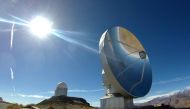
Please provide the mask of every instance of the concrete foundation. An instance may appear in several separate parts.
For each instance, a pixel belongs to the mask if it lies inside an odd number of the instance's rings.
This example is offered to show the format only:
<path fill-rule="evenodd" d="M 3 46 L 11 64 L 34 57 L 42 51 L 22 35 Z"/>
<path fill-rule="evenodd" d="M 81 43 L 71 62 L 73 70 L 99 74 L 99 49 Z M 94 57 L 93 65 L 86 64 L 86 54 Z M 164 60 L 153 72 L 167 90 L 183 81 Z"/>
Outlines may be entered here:
<path fill-rule="evenodd" d="M 132 98 L 130 99 L 131 98 L 126 98 L 122 96 L 116 97 L 118 96 L 106 96 L 100 99 L 100 106 L 101 108 L 99 109 L 131 109 L 133 106 L 133 99 Z"/>

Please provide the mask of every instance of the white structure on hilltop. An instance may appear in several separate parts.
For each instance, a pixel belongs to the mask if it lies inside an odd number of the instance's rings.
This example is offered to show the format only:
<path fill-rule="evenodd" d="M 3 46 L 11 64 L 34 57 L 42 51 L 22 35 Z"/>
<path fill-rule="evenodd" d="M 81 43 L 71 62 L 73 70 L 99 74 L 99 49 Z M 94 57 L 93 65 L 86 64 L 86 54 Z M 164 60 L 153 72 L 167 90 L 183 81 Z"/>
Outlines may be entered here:
<path fill-rule="evenodd" d="M 67 96 L 67 92 L 68 88 L 66 84 L 67 83 L 61 82 L 57 85 L 55 92 L 55 96 L 61 96 L 62 95 Z"/>
<path fill-rule="evenodd" d="M 77 97 L 73 97 L 67 96 L 67 92 L 68 88 L 66 84 L 67 83 L 62 82 L 58 84 L 55 90 L 55 95 L 48 99 L 46 99 L 35 105 L 40 109 L 97 109 L 91 106 L 90 105 L 85 99 Z"/>
<path fill-rule="evenodd" d="M 0 109 L 7 109 L 8 106 L 12 104 L 4 101 L 3 102 L 3 98 L 1 97 L 0 97 Z"/>

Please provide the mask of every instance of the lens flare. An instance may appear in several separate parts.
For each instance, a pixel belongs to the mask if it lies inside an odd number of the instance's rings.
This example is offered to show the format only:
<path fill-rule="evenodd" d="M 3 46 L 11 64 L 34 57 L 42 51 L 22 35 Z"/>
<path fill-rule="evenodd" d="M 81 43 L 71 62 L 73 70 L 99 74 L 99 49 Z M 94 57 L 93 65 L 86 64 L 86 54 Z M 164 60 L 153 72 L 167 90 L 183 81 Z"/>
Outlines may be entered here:
<path fill-rule="evenodd" d="M 51 29 L 52 26 L 52 22 L 49 21 L 45 18 L 41 16 L 39 16 L 35 17 L 29 24 L 29 27 L 32 33 L 36 36 L 40 38 L 45 38 L 50 32 L 51 34 L 52 28 Z"/>

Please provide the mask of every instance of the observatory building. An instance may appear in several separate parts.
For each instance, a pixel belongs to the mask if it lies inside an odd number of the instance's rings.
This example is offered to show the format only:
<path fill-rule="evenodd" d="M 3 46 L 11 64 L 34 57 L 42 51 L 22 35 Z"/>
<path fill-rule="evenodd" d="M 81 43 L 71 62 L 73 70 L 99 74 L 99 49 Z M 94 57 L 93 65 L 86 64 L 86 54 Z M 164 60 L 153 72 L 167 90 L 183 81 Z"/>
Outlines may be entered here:
<path fill-rule="evenodd" d="M 51 97 L 51 98 L 43 100 L 43 101 L 37 104 L 37 108 L 38 107 L 41 109 L 95 109 L 94 107 L 90 106 L 90 105 L 85 99 L 77 97 L 73 97 L 67 96 L 67 92 L 68 88 L 67 84 L 63 82 L 59 82 L 61 83 L 58 83 L 57 87 L 56 87 L 54 96 Z"/>
<path fill-rule="evenodd" d="M 55 91 L 55 96 L 59 96 L 64 95 L 62 96 L 67 96 L 67 92 L 68 88 L 66 84 L 67 83 L 62 82 L 58 84 Z"/>
<path fill-rule="evenodd" d="M 105 31 L 102 35 L 99 44 L 99 51 L 103 68 L 102 77 L 103 75 L 103 81 L 106 91 L 106 93 L 104 97 L 100 99 L 101 109 L 128 109 L 133 107 L 133 98 L 136 98 L 145 96 L 149 91 L 151 87 L 152 81 L 152 73 L 149 61 L 148 56 L 144 48 L 140 42 L 136 37 L 134 37 L 136 36 L 126 29 L 122 27 L 116 26 Z"/>
<path fill-rule="evenodd" d="M 12 104 L 5 101 L 4 102 L 1 96 L 0 99 L 0 109 L 7 109 L 8 106 L 12 105 Z"/>

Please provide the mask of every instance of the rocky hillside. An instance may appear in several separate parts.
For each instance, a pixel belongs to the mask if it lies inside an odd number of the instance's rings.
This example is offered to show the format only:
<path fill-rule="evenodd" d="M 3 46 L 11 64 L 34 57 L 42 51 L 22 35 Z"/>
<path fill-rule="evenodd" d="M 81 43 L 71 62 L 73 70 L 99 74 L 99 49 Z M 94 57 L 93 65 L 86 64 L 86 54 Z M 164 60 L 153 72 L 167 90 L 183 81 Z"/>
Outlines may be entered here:
<path fill-rule="evenodd" d="M 156 106 L 156 105 L 158 106 L 162 104 L 169 105 L 176 108 L 190 108 L 190 89 L 185 89 L 187 90 L 177 92 L 169 96 L 165 96 L 159 97 L 147 102 L 142 104 L 142 105 L 146 106 L 144 105 L 152 105 Z"/>

